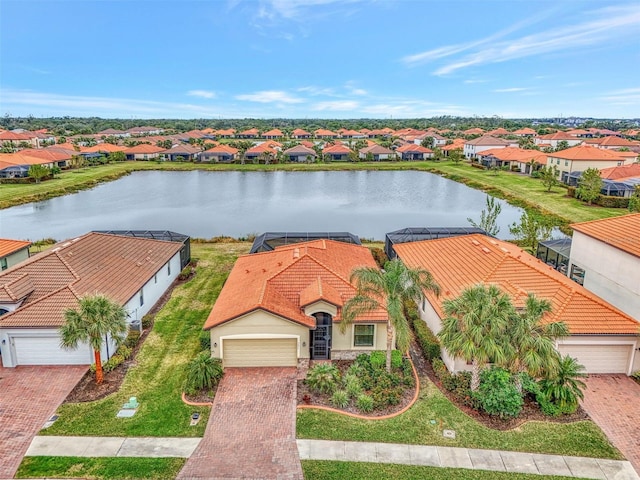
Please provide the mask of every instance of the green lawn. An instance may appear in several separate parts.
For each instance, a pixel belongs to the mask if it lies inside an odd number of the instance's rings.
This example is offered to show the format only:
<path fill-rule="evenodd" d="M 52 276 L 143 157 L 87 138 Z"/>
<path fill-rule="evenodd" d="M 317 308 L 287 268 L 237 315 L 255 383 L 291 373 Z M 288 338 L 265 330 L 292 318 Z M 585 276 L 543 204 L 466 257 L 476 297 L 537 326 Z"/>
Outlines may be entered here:
<path fill-rule="evenodd" d="M 449 468 L 444 468 L 387 464 L 341 462 L 337 461 L 301 461 L 305 478 L 309 480 L 340 480 L 344 479 L 355 480 L 395 480 L 399 479 L 406 480 L 503 480 L 564 480 L 570 477 L 511 473 Z"/>
<path fill-rule="evenodd" d="M 92 187 L 102 182 L 116 179 L 133 171 L 142 170 L 165 170 L 180 171 L 184 170 L 243 171 L 276 171 L 373 170 L 419 170 L 437 173 L 507 200 L 514 205 L 531 207 L 555 216 L 562 222 L 567 223 L 598 219 L 625 214 L 627 210 L 589 206 L 578 200 L 566 197 L 566 188 L 556 186 L 551 193 L 547 192 L 540 181 L 527 176 L 505 172 L 500 172 L 496 175 L 489 171 L 473 168 L 466 163 L 440 162 L 428 161 L 426 162 L 396 162 L 352 163 L 344 162 L 328 164 L 275 164 L 269 165 L 241 164 L 215 164 L 160 162 L 125 162 L 65 171 L 55 179 L 43 181 L 39 184 L 0 184 L 0 209 L 20 204 L 38 201 Z"/>
<path fill-rule="evenodd" d="M 325 411 L 309 409 L 300 410 L 297 415 L 297 437 L 317 439 L 435 445 L 516 451 L 617 459 L 623 458 L 594 423 L 586 421 L 565 424 L 549 422 L 529 422 L 511 431 L 498 431 L 485 427 L 458 409 L 429 380 L 424 380 L 419 401 L 409 410 L 400 416 L 385 420 L 361 420 Z M 446 439 L 441 435 L 440 422 L 443 428 L 456 430 L 456 440 Z"/>
<path fill-rule="evenodd" d="M 238 254 L 248 252 L 248 243 L 212 244 L 191 243 L 192 256 L 198 259 L 197 274 L 188 282 L 175 289 L 170 300 L 156 317 L 154 328 L 147 338 L 136 359 L 137 364 L 130 368 L 119 392 L 95 402 L 62 405 L 57 413 L 60 417 L 53 426 L 40 433 L 44 435 L 133 436 L 200 436 L 204 433 L 210 409 L 206 407 L 190 407 L 180 400 L 186 365 L 200 349 L 199 334 L 206 318 Z M 140 408 L 134 417 L 129 419 L 116 418 L 117 410 L 132 396 L 136 396 L 140 403 Z M 196 427 L 189 427 L 190 415 L 195 411 L 201 412 L 202 420 Z"/>
<path fill-rule="evenodd" d="M 128 458 L 124 457 L 110 458 L 64 457 L 25 457 L 14 478 L 80 478 L 105 480 L 174 479 L 187 460 L 179 458 Z"/>

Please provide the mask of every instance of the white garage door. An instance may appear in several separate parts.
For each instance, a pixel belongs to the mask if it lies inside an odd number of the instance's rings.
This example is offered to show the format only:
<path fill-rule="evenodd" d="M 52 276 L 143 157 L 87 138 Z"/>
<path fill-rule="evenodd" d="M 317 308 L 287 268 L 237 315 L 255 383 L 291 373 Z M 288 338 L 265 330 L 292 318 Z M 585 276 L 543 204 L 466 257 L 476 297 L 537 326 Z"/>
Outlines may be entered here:
<path fill-rule="evenodd" d="M 281 339 L 223 339 L 223 363 L 225 367 L 255 367 L 278 366 L 297 366 L 297 339 L 293 338 L 285 338 Z"/>
<path fill-rule="evenodd" d="M 569 355 L 577 359 L 579 363 L 585 366 L 586 373 L 628 373 L 629 361 L 632 351 L 632 345 L 569 345 L 565 344 L 558 347 L 562 355 Z"/>
<path fill-rule="evenodd" d="M 92 363 L 92 357 L 88 345 L 80 346 L 77 350 L 62 350 L 59 345 L 60 340 L 58 336 L 48 336 L 20 337 L 16 336 L 12 338 L 14 350 L 16 355 L 17 365 L 61 365 L 78 364 L 80 365 Z"/>

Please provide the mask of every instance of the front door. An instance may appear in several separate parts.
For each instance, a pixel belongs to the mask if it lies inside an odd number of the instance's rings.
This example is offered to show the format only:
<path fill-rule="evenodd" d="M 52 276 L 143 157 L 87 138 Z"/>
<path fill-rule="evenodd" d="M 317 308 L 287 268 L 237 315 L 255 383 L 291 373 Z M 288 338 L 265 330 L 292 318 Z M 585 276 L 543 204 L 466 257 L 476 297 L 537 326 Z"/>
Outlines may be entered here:
<path fill-rule="evenodd" d="M 322 359 L 330 359 L 331 342 L 332 332 L 332 318 L 330 314 L 326 313 L 317 313 L 313 315 L 316 319 L 316 329 L 311 332 L 311 351 L 310 353 L 311 359 L 321 360 Z"/>

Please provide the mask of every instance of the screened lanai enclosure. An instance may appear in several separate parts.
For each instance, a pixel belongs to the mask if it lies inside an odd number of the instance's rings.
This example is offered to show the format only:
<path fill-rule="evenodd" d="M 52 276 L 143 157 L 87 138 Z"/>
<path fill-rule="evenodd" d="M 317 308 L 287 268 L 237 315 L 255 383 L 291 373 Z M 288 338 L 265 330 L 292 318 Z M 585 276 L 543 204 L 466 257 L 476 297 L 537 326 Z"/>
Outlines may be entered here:
<path fill-rule="evenodd" d="M 560 272 L 566 275 L 567 271 L 567 266 L 569 262 L 572 241 L 571 238 L 563 238 L 559 239 L 555 239 L 539 242 L 536 253 L 536 257 Z"/>
<path fill-rule="evenodd" d="M 453 237 L 462 235 L 479 234 L 488 235 L 483 229 L 474 227 L 409 227 L 403 229 L 391 232 L 386 234 L 385 243 L 385 252 L 389 259 L 393 259 L 397 256 L 393 248 L 394 245 L 404 243 Z"/>
<path fill-rule="evenodd" d="M 602 182 L 601 194 L 607 196 L 624 197 L 628 198 L 633 194 L 636 188 L 640 186 L 640 178 L 626 178 L 617 180 L 603 179 Z M 568 177 L 567 184 L 570 186 L 578 186 L 582 173 L 583 172 L 571 172 Z"/>
<path fill-rule="evenodd" d="M 183 246 L 180 252 L 181 264 L 181 269 L 187 266 L 191 260 L 190 253 L 190 236 L 170 231 L 156 230 L 102 230 L 95 232 L 115 235 L 126 236 L 175 242 L 179 242 L 183 244 Z"/>
<path fill-rule="evenodd" d="M 362 245 L 359 237 L 348 232 L 266 232 L 255 238 L 250 253 L 256 253 L 260 252 L 271 251 L 279 246 L 322 239 L 326 239 L 358 245 Z"/>

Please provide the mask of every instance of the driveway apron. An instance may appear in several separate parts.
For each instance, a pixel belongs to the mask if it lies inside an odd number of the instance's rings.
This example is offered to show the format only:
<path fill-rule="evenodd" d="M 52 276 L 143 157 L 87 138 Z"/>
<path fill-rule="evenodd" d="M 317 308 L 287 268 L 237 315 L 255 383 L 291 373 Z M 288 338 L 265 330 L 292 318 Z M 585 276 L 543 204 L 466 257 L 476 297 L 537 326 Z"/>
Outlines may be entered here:
<path fill-rule="evenodd" d="M 82 377 L 87 370 L 88 366 L 19 366 L 15 368 L 5 368 L 0 365 L 0 478 L 13 478 L 16 471 L 33 438 L 41 429 L 43 425 L 55 412 L 58 407 Z"/>
<path fill-rule="evenodd" d="M 203 439 L 180 473 L 177 479 L 261 479 L 302 480 L 303 476 L 295 438 L 296 410 L 296 368 L 265 368 L 227 368 L 216 394 L 210 418 Z"/>
<path fill-rule="evenodd" d="M 583 407 L 598 426 L 602 429 L 609 439 L 623 454 L 640 475 L 640 386 L 631 379 L 625 375 L 590 375 L 585 381 L 587 387 L 584 392 Z"/>

